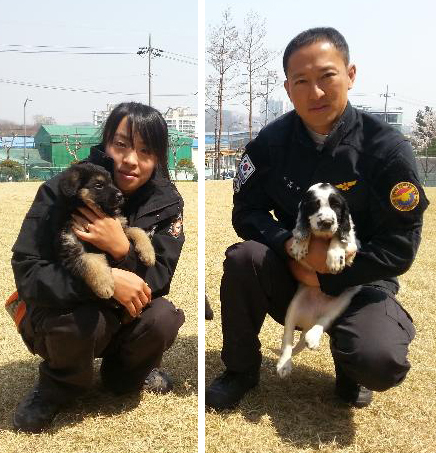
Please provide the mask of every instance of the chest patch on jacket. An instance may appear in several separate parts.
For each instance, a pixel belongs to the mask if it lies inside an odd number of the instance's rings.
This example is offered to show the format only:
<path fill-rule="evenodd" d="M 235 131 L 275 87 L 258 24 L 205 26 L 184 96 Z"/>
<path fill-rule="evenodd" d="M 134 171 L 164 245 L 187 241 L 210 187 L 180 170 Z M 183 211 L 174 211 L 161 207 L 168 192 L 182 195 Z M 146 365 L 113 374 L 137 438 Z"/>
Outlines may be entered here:
<path fill-rule="evenodd" d="M 183 220 L 181 212 L 177 217 L 171 224 L 168 230 L 168 233 L 172 236 L 176 238 L 178 238 L 182 232 L 183 230 Z"/>
<path fill-rule="evenodd" d="M 336 185 L 337 188 L 344 191 L 347 191 L 357 183 L 357 180 L 353 180 L 355 181 L 346 182 L 339 184 Z"/>
<path fill-rule="evenodd" d="M 404 211 L 411 211 L 418 205 L 419 201 L 419 194 L 418 190 L 412 183 L 408 182 L 400 182 L 395 185 L 392 189 L 390 195 L 390 200 L 392 204 L 397 210 Z"/>

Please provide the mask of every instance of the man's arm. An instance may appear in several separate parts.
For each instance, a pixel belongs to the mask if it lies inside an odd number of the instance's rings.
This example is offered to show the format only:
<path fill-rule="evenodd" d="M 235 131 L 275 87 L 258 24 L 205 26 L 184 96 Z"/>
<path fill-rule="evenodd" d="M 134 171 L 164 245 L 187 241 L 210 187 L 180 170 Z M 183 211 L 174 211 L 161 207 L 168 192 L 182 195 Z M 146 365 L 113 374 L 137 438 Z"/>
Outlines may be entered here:
<path fill-rule="evenodd" d="M 274 207 L 272 201 L 264 189 L 264 182 L 270 168 L 268 146 L 260 133 L 259 136 L 248 144 L 234 181 L 234 190 L 232 218 L 232 223 L 237 235 L 246 240 L 254 240 L 264 244 L 271 248 L 285 260 L 287 256 L 284 247 L 285 241 L 293 234 L 288 230 L 282 227 L 278 221 L 274 219 L 270 212 Z"/>

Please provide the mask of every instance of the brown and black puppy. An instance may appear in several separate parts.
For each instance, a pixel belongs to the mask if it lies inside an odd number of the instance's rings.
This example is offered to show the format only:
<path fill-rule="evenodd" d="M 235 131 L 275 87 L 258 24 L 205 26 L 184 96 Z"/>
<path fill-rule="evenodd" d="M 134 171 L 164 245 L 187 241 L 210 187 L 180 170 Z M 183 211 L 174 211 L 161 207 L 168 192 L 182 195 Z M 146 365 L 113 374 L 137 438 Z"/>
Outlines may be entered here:
<path fill-rule="evenodd" d="M 132 240 L 141 260 L 148 266 L 155 265 L 155 253 L 149 237 L 145 231 L 139 228 L 127 227 L 127 220 L 121 216 L 121 207 L 124 201 L 121 191 L 113 184 L 110 173 L 103 168 L 90 163 L 82 163 L 73 165 L 61 175 L 59 183 L 60 193 L 58 208 L 59 229 L 60 233 L 57 242 L 57 246 L 62 264 L 75 275 L 81 277 L 98 297 L 108 299 L 114 295 L 114 283 L 111 271 L 107 261 L 106 254 L 89 243 L 79 239 L 72 230 L 74 223 L 72 214 L 79 207 L 95 207 L 110 217 L 119 218 L 127 237 Z"/>

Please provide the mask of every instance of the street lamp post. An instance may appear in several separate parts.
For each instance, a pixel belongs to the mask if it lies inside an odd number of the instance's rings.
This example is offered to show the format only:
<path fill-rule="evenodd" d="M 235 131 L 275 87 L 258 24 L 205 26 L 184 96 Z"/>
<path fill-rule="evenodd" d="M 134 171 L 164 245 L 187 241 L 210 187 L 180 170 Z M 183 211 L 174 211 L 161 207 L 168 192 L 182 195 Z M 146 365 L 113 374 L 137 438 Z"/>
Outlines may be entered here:
<path fill-rule="evenodd" d="M 24 103 L 24 149 L 23 153 L 24 169 L 24 179 L 26 180 L 27 173 L 26 156 L 26 132 L 27 134 L 26 127 L 26 106 L 28 101 L 32 101 L 32 99 L 26 97 L 26 99 Z"/>

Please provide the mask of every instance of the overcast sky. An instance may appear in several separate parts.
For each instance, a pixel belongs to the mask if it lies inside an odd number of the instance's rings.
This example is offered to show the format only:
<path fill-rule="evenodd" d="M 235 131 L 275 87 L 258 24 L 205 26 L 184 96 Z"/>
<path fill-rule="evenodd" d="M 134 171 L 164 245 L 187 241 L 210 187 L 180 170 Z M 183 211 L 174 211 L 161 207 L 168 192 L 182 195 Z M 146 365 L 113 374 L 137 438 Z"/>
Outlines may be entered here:
<path fill-rule="evenodd" d="M 135 54 L 140 46 L 148 46 L 148 34 L 152 34 L 152 46 L 164 50 L 163 56 L 152 61 L 153 84 L 152 89 L 152 104 L 163 112 L 167 107 L 188 106 L 197 112 L 197 0 L 167 0 L 163 2 L 136 0 L 116 1 L 112 0 L 98 1 L 81 0 L 69 1 L 0 0 L 0 119 L 23 123 L 23 105 L 27 97 L 33 99 L 26 106 L 27 122 L 32 122 L 33 116 L 39 114 L 54 117 L 59 125 L 92 120 L 92 111 L 105 109 L 107 103 L 116 103 L 128 100 L 148 102 L 148 60 Z M 67 47 L 85 46 L 93 49 L 72 49 L 68 51 L 97 52 L 132 52 L 132 55 L 67 55 L 60 53 L 30 53 L 4 52 L 11 49 L 28 50 L 43 50 L 32 46 L 50 46 L 49 50 L 63 50 Z M 7 83 L 5 81 L 98 91 L 119 92 L 124 93 L 118 95 L 85 93 L 38 88 Z M 128 93 L 142 93 L 128 97 Z M 25 47 L 11 47 L 10 45 L 29 46 Z"/>
<path fill-rule="evenodd" d="M 270 69 L 277 70 L 280 78 L 279 84 L 271 97 L 286 99 L 286 94 L 283 87 L 284 77 L 281 60 L 284 49 L 289 41 L 300 32 L 306 29 L 319 26 L 331 26 L 338 29 L 345 37 L 350 49 L 351 61 L 357 65 L 357 78 L 354 88 L 349 92 L 352 103 L 364 104 L 376 108 L 384 108 L 384 98 L 379 95 L 386 91 L 386 84 L 396 96 L 389 99 L 388 107 L 402 107 L 404 111 L 404 123 L 408 124 L 414 121 L 417 110 L 429 105 L 436 107 L 436 59 L 434 30 L 436 7 L 434 2 L 421 0 L 408 1 L 400 0 L 368 0 L 364 1 L 324 0 L 297 1 L 293 0 L 239 0 L 235 2 L 217 0 L 206 2 L 206 30 L 220 21 L 221 12 L 230 5 L 235 24 L 242 29 L 244 17 L 251 8 L 267 19 L 267 36 L 268 46 L 272 49 L 280 51 L 280 55 L 271 64 Z M 237 105 L 230 105 L 230 109 L 238 109 Z M 210 72 L 210 68 L 206 67 L 206 73 Z"/>

